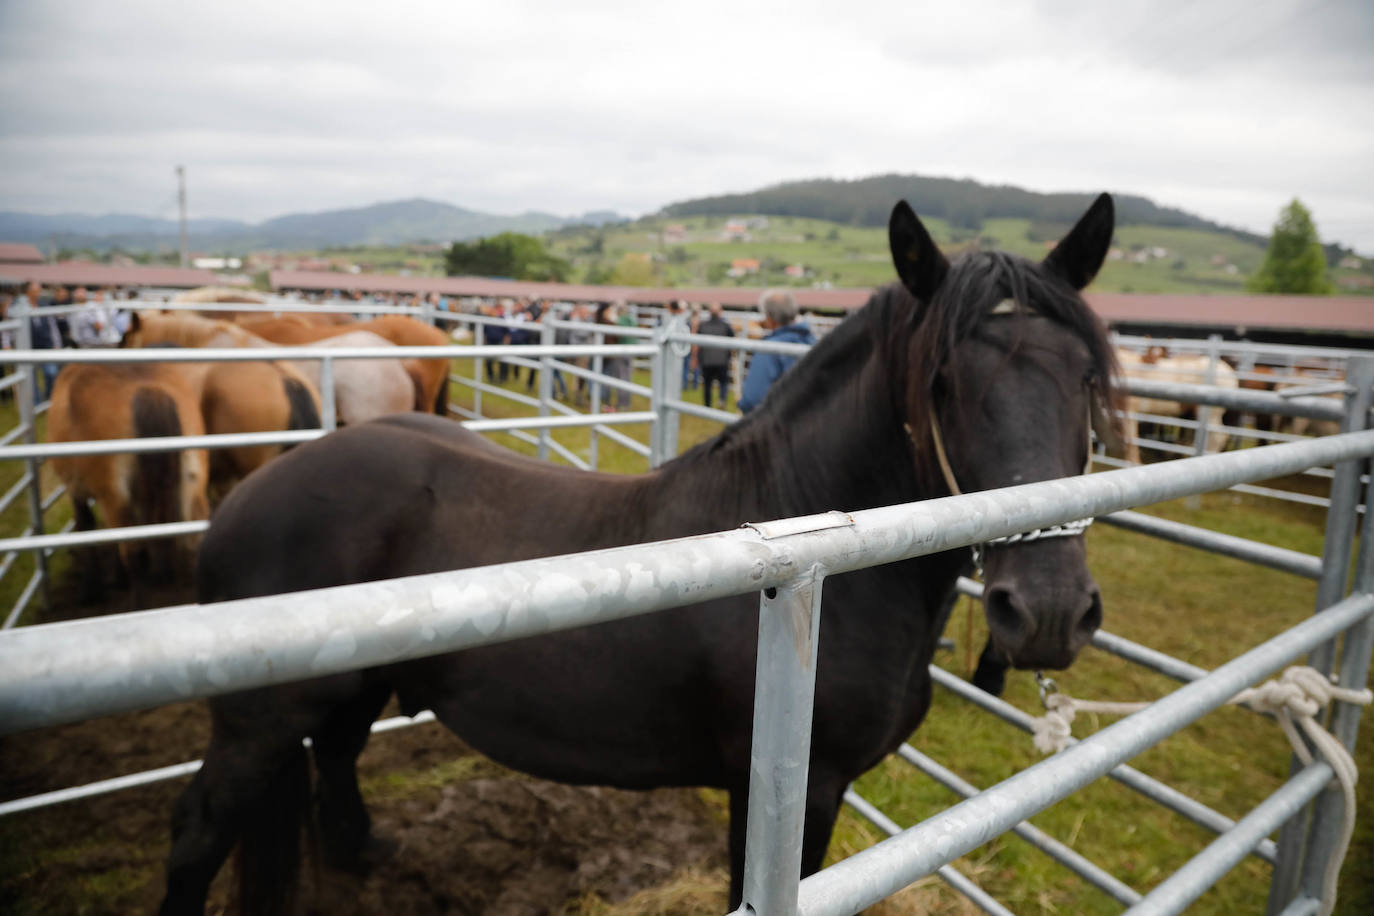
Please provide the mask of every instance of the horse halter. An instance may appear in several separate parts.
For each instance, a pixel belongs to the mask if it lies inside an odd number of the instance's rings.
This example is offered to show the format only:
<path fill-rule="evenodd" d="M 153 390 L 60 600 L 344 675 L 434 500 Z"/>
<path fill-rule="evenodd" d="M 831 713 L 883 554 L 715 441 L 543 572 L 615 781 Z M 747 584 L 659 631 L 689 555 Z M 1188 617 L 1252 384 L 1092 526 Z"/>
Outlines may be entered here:
<path fill-rule="evenodd" d="M 986 549 L 995 546 L 1009 546 L 1048 538 L 1081 536 L 1095 521 L 1090 517 L 1052 526 L 995 538 L 978 544 L 971 545 L 975 565 L 980 577 L 983 570 L 983 561 Z M 952 495 L 963 495 L 948 459 L 935 411 L 930 412 L 929 425 L 938 463 L 944 480 Z M 989 312 L 989 316 L 1013 315 L 1019 309 L 1014 299 L 1003 299 Z M 1087 456 L 1082 474 L 1089 473 L 1092 463 L 1092 444 L 1091 403 L 1088 408 Z M 908 424 L 907 431 L 915 445 L 914 435 Z M 1033 309 L 1026 307 L 1024 311 L 1037 315 Z"/>

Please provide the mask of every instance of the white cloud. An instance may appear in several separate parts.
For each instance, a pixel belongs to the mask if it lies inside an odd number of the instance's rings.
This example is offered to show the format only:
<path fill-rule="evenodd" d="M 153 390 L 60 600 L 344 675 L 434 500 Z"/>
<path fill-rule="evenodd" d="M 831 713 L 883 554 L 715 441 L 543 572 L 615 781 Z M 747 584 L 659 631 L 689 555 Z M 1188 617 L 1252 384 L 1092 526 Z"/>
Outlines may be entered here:
<path fill-rule="evenodd" d="M 806 177 L 918 172 L 1014 183 L 1038 190 L 1121 190 L 1263 232 L 1293 195 L 1306 199 L 1327 235 L 1374 252 L 1374 182 L 1367 164 L 1374 149 L 1373 13 L 1358 0 L 1329 3 L 1312 10 L 1294 0 L 1066 4 L 974 2 L 926 8 L 908 3 L 807 2 L 747 8 L 722 2 L 675 4 L 522 2 L 501 5 L 241 2 L 230 6 L 141 2 L 48 4 L 30 0 L 0 7 L 0 209 L 163 212 L 171 198 L 173 165 L 187 164 L 196 214 L 250 218 L 423 195 L 494 211 L 652 210 L 670 201 Z"/>

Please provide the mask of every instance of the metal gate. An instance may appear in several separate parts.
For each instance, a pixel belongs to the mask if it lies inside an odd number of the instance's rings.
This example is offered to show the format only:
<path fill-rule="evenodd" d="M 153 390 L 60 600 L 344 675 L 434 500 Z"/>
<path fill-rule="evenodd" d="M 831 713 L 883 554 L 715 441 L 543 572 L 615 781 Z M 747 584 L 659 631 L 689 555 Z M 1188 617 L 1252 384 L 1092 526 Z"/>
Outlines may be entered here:
<path fill-rule="evenodd" d="M 1129 771 L 1124 762 L 1305 653 L 1320 670 L 1333 670 L 1340 635 L 1340 685 L 1364 686 L 1374 634 L 1374 546 L 1366 513 L 1352 591 L 1346 591 L 1364 465 L 1374 452 L 1374 431 L 1367 431 L 1374 361 L 1352 361 L 1346 403 L 1151 383 L 1141 389 L 1153 395 L 1344 420 L 1343 435 L 879 509 L 774 522 L 710 536 L 297 594 L 232 602 L 232 608 L 194 606 L 11 630 L 0 635 L 0 732 L 6 733 L 237 690 L 367 667 L 665 609 L 687 592 L 694 602 L 758 591 L 761 611 L 744 911 L 767 913 L 853 913 L 952 861 L 1105 774 L 1136 785 L 1220 833 L 1219 839 L 1175 875 L 1143 897 L 1118 882 L 1101 883 L 1133 913 L 1179 912 L 1218 876 L 1252 851 L 1277 861 L 1270 912 L 1314 913 L 1339 811 L 1328 761 L 1302 763 L 1286 786 L 1236 823 Z M 827 576 L 960 547 L 1092 516 L 1319 579 L 1319 614 L 1208 674 L 1104 633 L 1098 644 L 1190 683 L 1161 701 L 972 798 L 806 880 L 797 882 L 801 830 L 808 750 L 820 596 Z M 1324 561 L 1124 512 L 1132 507 L 1287 474 L 1335 462 Z M 692 408 L 672 390 L 673 367 L 661 332 L 650 346 L 624 349 L 652 360 L 656 409 Z M 1330 724 L 1339 741 L 1353 748 L 1360 708 L 1339 702 Z M 666 417 L 655 422 L 651 460 L 676 450 Z M 663 587 L 628 587 L 630 567 L 649 572 Z M 377 610 L 400 607 L 413 611 L 401 623 L 379 623 Z M 1093 866 L 1042 842 L 1092 881 Z M 935 774 L 939 767 L 904 749 L 902 756 Z M 23 365 L 51 359 L 50 352 L 13 357 Z M 970 690 L 939 671 L 938 682 L 965 693 Z M 557 352 L 526 349 L 548 367 Z M 2 546 L 22 550 L 59 544 L 33 541 Z M 971 889 L 974 899 L 991 912 L 1003 911 Z M 1275 848 L 1264 837 L 1288 824 Z M 275 357 L 319 358 L 283 349 Z M 33 461 L 39 452 L 16 452 L 8 456 Z M 351 645 L 339 651 L 339 633 L 351 635 Z M 1010 715 L 989 698 L 978 697 L 995 711 Z M 237 351 L 222 358 L 263 358 Z"/>

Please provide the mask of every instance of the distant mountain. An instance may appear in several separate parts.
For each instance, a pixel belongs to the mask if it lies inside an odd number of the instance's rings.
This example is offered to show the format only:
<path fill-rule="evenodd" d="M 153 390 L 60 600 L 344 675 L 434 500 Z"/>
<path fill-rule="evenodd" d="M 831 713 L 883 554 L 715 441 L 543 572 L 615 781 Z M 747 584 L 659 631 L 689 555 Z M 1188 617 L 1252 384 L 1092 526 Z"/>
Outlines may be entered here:
<path fill-rule="evenodd" d="M 455 241 L 511 231 L 538 233 L 572 224 L 601 224 L 624 219 L 606 210 L 571 218 L 533 211 L 512 216 L 483 213 L 432 200 L 418 198 L 347 209 L 285 215 L 256 224 L 220 219 L 188 220 L 189 246 L 197 250 L 242 251 L 258 248 L 297 249 Z M 0 240 L 73 248 L 156 250 L 177 246 L 179 229 L 177 221 L 123 214 L 96 216 L 81 214 L 40 215 L 0 211 Z"/>
<path fill-rule="evenodd" d="M 662 210 L 664 216 L 731 215 L 756 214 L 817 218 L 860 226 L 885 226 L 894 201 L 904 197 L 921 216 L 942 218 L 958 229 L 977 230 L 984 219 L 1003 217 L 1070 225 L 1084 212 L 1096 193 L 1039 193 L 1012 186 L 988 186 L 973 180 L 890 174 L 854 180 L 820 179 L 782 183 L 751 192 L 706 197 L 670 204 Z M 1265 245 L 1267 238 L 1241 230 L 1222 226 L 1178 209 L 1162 207 L 1143 197 L 1114 193 L 1118 225 L 1151 225 L 1194 228 L 1220 232 Z"/>
<path fill-rule="evenodd" d="M 175 238 L 178 232 L 177 221 L 130 214 L 108 214 L 99 216 L 72 213 L 53 215 L 32 214 L 12 211 L 0 211 L 0 239 L 33 242 L 45 241 L 52 235 L 88 236 L 96 238 L 121 235 L 168 236 Z M 249 224 L 240 221 L 221 219 L 196 219 L 188 221 L 188 233 L 196 235 L 226 233 L 249 230 Z"/>

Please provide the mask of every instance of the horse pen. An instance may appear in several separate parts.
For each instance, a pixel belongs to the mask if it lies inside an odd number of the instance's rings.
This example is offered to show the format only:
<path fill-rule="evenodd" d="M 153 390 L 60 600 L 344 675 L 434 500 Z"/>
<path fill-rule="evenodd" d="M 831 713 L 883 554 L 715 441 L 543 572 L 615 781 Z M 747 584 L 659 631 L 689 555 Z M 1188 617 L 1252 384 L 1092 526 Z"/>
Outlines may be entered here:
<path fill-rule="evenodd" d="M 513 565 L 477 599 L 451 600 L 476 572 L 346 587 L 301 626 L 300 597 L 246 600 L 236 628 L 192 608 L 158 616 L 109 617 L 72 629 L 22 627 L 0 636 L 2 713 L 4 769 L 24 796 L 164 762 L 175 779 L 192 771 L 180 761 L 203 744 L 204 716 L 194 703 L 139 714 L 128 711 L 263 682 L 263 658 L 275 682 L 322 673 L 313 665 L 331 633 L 357 635 L 347 668 L 394 660 L 389 645 L 364 641 L 378 609 L 426 607 L 455 646 L 669 607 L 671 596 L 610 589 L 592 596 L 547 585 L 646 568 L 680 592 L 762 595 L 758 721 L 808 721 L 806 675 L 794 646 L 811 642 L 818 575 L 955 548 L 1094 516 L 1115 526 L 1094 528 L 1089 554 L 1106 598 L 1106 631 L 1061 682 L 1066 692 L 1108 699 L 1147 699 L 1189 682 L 1157 705 L 1040 763 L 1028 739 L 991 718 L 968 715 L 972 702 L 1023 728 L 1038 705 L 1029 676 L 1012 679 L 1008 704 L 971 690 L 949 672 L 967 668 L 948 653 L 932 673 L 943 687 L 916 743 L 855 784 L 847 799 L 854 808 L 831 845 L 837 865 L 797 886 L 793 842 L 797 822 L 799 729 L 756 733 L 755 766 L 776 796 L 752 802 L 747 897 L 756 912 L 852 912 L 934 872 L 987 912 L 1178 912 L 1225 871 L 1236 870 L 1200 902 L 1198 912 L 1259 911 L 1276 861 L 1270 912 L 1313 913 L 1340 815 L 1327 762 L 1300 763 L 1288 784 L 1289 747 L 1276 726 L 1243 709 L 1218 712 L 1159 747 L 1145 750 L 1309 650 L 1316 668 L 1333 668 L 1335 638 L 1349 627 L 1339 668 L 1343 686 L 1362 687 L 1368 662 L 1374 569 L 1364 537 L 1352 594 L 1346 594 L 1364 460 L 1374 453 L 1374 432 L 1336 437 L 941 500 L 712 535 L 687 544 L 653 545 Z M 720 868 L 719 799 L 688 792 L 629 798 L 592 789 L 590 800 L 517 778 L 464 752 L 452 736 L 421 728 L 379 740 L 367 792 L 380 800 L 378 819 L 428 849 L 432 868 L 454 868 L 459 876 L 442 889 L 393 864 L 377 876 L 391 884 L 347 891 L 404 911 L 503 904 L 512 912 L 610 911 L 604 900 L 683 880 L 681 865 Z M 554 347 L 555 320 L 545 320 L 539 347 L 452 348 L 473 370 L 456 376 L 452 408 L 478 430 L 517 434 L 510 444 L 577 466 L 660 464 L 730 414 L 693 404 L 680 390 L 681 347 L 723 342 L 646 329 L 637 347 Z M 1 805 L 8 868 L 2 892 L 18 912 L 64 909 L 104 912 L 151 906 L 164 852 L 168 787 L 152 784 L 101 797 L 58 796 L 62 806 L 41 812 L 34 801 Z M 1352 358 L 1345 405 L 1321 399 L 1133 381 L 1131 392 L 1245 410 L 1342 420 L 1350 432 L 1366 428 L 1374 368 Z M 43 491 L 38 463 L 53 447 L 8 444 L 37 432 L 25 381 L 12 381 L 24 415 L 0 456 L 28 463 L 4 504 L 28 498 L 33 530 L 61 495 Z M 1334 463 L 1329 510 L 1323 522 L 1316 506 L 1272 508 L 1261 493 L 1228 490 Z M 7 572 L 23 551 L 39 560 L 7 624 L 43 589 L 44 550 L 120 536 L 32 535 L 4 540 Z M 483 358 L 510 358 L 539 368 L 537 398 L 481 381 Z M 552 397 L 552 370 L 591 381 L 593 413 L 584 415 Z M 564 859 L 597 855 L 569 836 L 586 829 L 605 845 L 588 881 L 545 879 L 544 872 L 576 872 Z M 647 385 L 607 378 L 596 363 L 614 353 L 648 361 Z M 14 355 L 22 374 L 36 362 L 165 359 L 167 354 L 56 354 Z M 1342 886 L 1346 912 L 1368 900 L 1369 870 L 1352 854 Z M 626 385 L 645 409 L 610 415 L 596 413 L 601 389 Z M 968 608 L 951 618 L 958 655 L 983 636 L 983 625 Z M 493 898 L 463 898 L 464 866 L 500 877 Z M 944 892 L 925 886 L 903 912 L 964 906 Z M 1341 705 L 1332 728 L 1348 747 L 1355 743 L 1358 707 Z M 946 811 L 941 785 L 963 795 L 974 790 L 966 780 L 996 789 Z M 1164 804 L 1180 816 L 1145 810 L 1103 774 Z M 1264 840 L 1316 796 L 1315 821 Z M 538 414 L 484 417 L 483 395 Z M 1126 510 L 1205 493 L 1196 507 L 1169 501 L 1153 517 Z M 521 896 L 517 885 L 545 881 L 552 898 Z M 251 351 L 221 351 L 184 359 L 250 359 Z M 1368 850 L 1370 804 L 1364 801 L 1358 849 Z M 469 805 L 485 812 L 487 836 L 471 828 Z M 856 856 L 878 838 L 919 821 L 915 828 Z M 480 316 L 436 315 L 440 319 L 480 325 Z M 275 356 L 319 360 L 320 353 L 279 351 Z M 726 345 L 745 351 L 769 346 L 738 339 Z M 373 355 L 336 350 L 323 362 Z M 576 444 L 554 431 L 587 428 Z M 1043 831 L 1020 822 L 1058 801 L 1037 819 Z M 1181 550 L 1140 534 L 1211 551 Z M 1032 858 L 1045 851 L 1068 872 Z M 996 838 L 1012 828 L 1029 843 Z M 590 368 L 565 361 L 575 355 L 591 357 Z M 935 782 L 904 771 L 912 763 Z M 560 817 L 575 807 L 587 821 Z"/>

